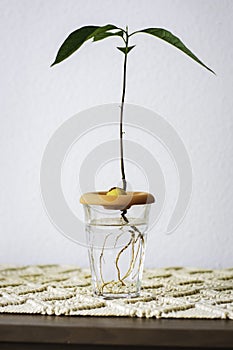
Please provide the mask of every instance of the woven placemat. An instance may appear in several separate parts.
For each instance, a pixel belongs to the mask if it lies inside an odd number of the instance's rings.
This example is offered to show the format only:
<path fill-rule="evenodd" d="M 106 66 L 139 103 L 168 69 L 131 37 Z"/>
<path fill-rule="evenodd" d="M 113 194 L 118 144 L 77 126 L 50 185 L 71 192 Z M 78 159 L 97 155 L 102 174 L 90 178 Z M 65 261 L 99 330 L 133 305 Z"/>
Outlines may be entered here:
<path fill-rule="evenodd" d="M 143 276 L 142 297 L 131 299 L 125 299 L 105 300 L 92 296 L 91 289 L 90 273 L 88 269 L 83 269 L 73 266 L 56 265 L 12 266 L 0 265 L 0 313 L 20 313 L 54 315 L 95 316 L 116 316 L 170 318 L 233 319 L 233 269 L 211 270 L 188 268 L 173 267 L 161 269 L 145 269 Z"/>

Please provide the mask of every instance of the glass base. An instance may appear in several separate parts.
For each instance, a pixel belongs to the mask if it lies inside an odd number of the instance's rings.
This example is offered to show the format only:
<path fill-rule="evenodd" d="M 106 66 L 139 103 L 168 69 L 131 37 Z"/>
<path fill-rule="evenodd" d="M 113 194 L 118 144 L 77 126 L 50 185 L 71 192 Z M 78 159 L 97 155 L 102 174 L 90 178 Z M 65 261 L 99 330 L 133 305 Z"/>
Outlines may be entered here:
<path fill-rule="evenodd" d="M 96 292 L 94 292 L 94 296 L 96 296 L 103 299 L 107 300 L 120 299 L 120 298 L 129 299 L 140 297 L 140 292 L 130 293 L 118 293 L 120 294 L 106 293 L 100 294 Z"/>

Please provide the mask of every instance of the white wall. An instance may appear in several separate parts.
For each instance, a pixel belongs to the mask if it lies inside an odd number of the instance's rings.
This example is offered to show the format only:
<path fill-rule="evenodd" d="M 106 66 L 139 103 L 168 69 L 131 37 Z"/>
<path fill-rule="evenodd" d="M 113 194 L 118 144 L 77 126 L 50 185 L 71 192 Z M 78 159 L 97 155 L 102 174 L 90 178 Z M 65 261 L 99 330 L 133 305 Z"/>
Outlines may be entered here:
<path fill-rule="evenodd" d="M 172 236 L 167 236 L 158 232 L 154 235 L 151 231 L 146 262 L 146 266 L 165 266 L 178 265 L 212 267 L 227 267 L 233 265 L 233 222 L 232 218 L 233 198 L 233 149 L 232 144 L 233 112 L 233 53 L 232 38 L 233 24 L 232 20 L 233 4 L 232 0 L 117 0 L 0 0 L 0 10 L 1 62 L 0 66 L 1 88 L 0 189 L 0 263 L 32 264 L 37 263 L 63 263 L 84 266 L 88 264 L 86 249 L 75 244 L 63 237 L 51 224 L 43 209 L 40 196 L 39 178 L 40 164 L 44 149 L 50 137 L 60 124 L 81 110 L 104 103 L 119 102 L 120 96 L 122 55 L 114 48 L 118 43 L 117 39 L 103 41 L 91 47 L 87 45 L 80 54 L 53 68 L 49 68 L 61 43 L 70 32 L 81 26 L 89 24 L 103 25 L 109 22 L 124 27 L 127 23 L 131 30 L 149 27 L 164 27 L 177 35 L 208 65 L 217 72 L 217 76 L 212 75 L 193 61 L 167 44 L 150 37 L 138 36 L 135 40 L 137 47 L 130 57 L 127 101 L 150 108 L 166 118 L 175 128 L 184 141 L 191 157 L 194 176 L 194 194 L 189 211 L 183 223 Z"/>

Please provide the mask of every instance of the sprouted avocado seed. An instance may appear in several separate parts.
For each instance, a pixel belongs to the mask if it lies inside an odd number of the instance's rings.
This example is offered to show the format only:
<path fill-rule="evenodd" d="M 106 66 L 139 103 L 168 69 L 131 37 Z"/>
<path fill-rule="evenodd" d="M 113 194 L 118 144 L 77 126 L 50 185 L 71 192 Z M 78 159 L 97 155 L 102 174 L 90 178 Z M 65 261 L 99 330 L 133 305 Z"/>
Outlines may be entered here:
<path fill-rule="evenodd" d="M 106 194 L 108 196 L 113 196 L 126 195 L 127 193 L 126 191 L 121 188 L 117 187 L 114 187 L 110 189 Z"/>

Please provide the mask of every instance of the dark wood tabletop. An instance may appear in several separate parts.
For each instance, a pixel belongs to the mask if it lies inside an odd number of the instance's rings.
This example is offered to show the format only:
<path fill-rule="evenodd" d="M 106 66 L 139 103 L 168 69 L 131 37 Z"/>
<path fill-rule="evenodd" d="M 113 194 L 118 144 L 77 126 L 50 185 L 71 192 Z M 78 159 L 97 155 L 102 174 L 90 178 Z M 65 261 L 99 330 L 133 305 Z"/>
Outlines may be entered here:
<path fill-rule="evenodd" d="M 0 349 L 52 349 L 65 349 L 126 349 L 130 350 L 131 348 L 138 349 L 206 349 L 210 348 L 221 349 L 233 349 L 233 321 L 227 320 L 200 320 L 168 319 L 150 319 L 107 317 L 82 317 L 54 316 L 7 314 L 2 314 L 0 317 Z"/>

